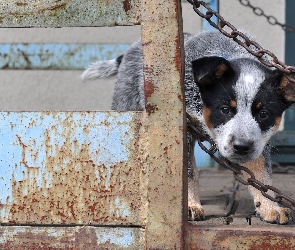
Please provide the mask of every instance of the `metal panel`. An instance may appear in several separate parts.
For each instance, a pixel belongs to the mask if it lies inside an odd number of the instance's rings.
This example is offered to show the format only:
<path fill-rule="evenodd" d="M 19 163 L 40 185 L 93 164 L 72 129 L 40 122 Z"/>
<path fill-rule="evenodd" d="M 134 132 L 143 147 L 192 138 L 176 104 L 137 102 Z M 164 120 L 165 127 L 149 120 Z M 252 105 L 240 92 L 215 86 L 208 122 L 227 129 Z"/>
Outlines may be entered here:
<path fill-rule="evenodd" d="M 78 26 L 106 26 L 139 24 L 139 17 L 140 13 L 139 8 L 139 0 L 87 0 L 46 0 L 40 1 L 20 0 L 2 0 L 0 3 L 0 27 L 55 27 Z"/>
<path fill-rule="evenodd" d="M 269 227 L 232 227 L 228 226 L 224 227 L 196 226 L 190 224 L 187 231 L 186 242 L 187 240 L 187 249 L 218 250 L 224 249 L 239 250 L 246 250 L 251 249 L 255 250 L 284 249 L 295 249 L 295 236 L 294 227 L 290 226 L 290 227 L 277 226 Z"/>
<path fill-rule="evenodd" d="M 147 136 L 139 143 L 147 149 L 143 153 L 143 166 L 145 170 L 142 180 L 147 187 L 147 193 L 142 198 L 148 208 L 146 216 L 146 240 L 148 249 L 185 249 L 183 238 L 184 231 L 183 226 L 187 218 L 187 199 L 185 195 L 187 191 L 186 150 L 184 108 L 182 85 L 183 75 L 183 63 L 181 21 L 181 10 L 180 1 L 167 1 L 151 0 L 142 2 L 142 38 L 144 57 L 144 68 L 146 107 L 146 115 L 143 128 Z"/>
<path fill-rule="evenodd" d="M 107 224 L 141 225 L 139 215 L 141 207 L 139 174 L 140 168 L 137 158 L 138 148 L 138 132 L 141 120 L 141 112 L 118 113 L 114 112 L 0 112 L 0 174 L 1 222 L 12 224 Z"/>
<path fill-rule="evenodd" d="M 0 69 L 39 69 L 43 70 L 45 69 L 58 70 L 81 70 L 87 68 L 92 63 L 99 60 L 109 60 L 117 57 L 124 53 L 130 45 L 128 44 L 63 44 L 59 43 L 45 44 L 37 44 L 33 43 L 27 44 L 0 44 Z"/>
<path fill-rule="evenodd" d="M 0 249 L 5 250 L 21 250 L 25 249 L 44 250 L 51 249 L 49 250 L 62 249 L 66 250 L 81 249 L 89 250 L 102 249 L 112 249 L 116 250 L 121 249 L 130 249 L 135 250 L 145 249 L 143 240 L 144 230 L 140 228 L 122 227 L 110 228 L 112 227 L 94 227 L 90 226 L 78 227 L 45 227 L 15 226 L 11 226 L 9 227 L 0 227 Z"/>

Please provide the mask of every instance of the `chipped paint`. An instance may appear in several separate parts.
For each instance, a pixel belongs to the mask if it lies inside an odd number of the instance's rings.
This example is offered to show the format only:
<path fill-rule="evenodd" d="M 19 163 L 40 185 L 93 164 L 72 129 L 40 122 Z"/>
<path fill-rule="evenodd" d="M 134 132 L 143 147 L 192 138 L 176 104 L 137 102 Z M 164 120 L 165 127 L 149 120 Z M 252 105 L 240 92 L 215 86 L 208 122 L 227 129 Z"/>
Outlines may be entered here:
<path fill-rule="evenodd" d="M 126 247 L 132 245 L 133 241 L 134 243 L 134 238 L 135 238 L 133 234 L 134 229 L 130 228 L 121 228 L 117 227 L 119 228 L 113 228 L 109 230 L 108 234 L 105 234 L 105 232 L 96 231 L 97 240 L 98 244 L 103 244 L 105 243 L 118 245 L 122 247 Z"/>
<path fill-rule="evenodd" d="M 36 250 L 53 249 L 112 249 L 145 249 L 145 244 L 143 239 L 145 231 L 140 228 L 122 227 L 115 228 L 109 227 L 75 226 L 77 227 L 43 227 L 15 226 L 13 227 L 0 227 L 0 248 L 4 250 L 13 249 L 32 249 Z"/>
<path fill-rule="evenodd" d="M 57 70 L 81 70 L 87 68 L 92 62 L 99 61 L 110 60 L 124 54 L 130 45 L 128 44 L 69 44 L 53 43 L 49 44 L 43 43 L 42 44 L 32 43 L 28 44 L 17 43 L 13 44 L 0 44 L 0 69 L 35 69 L 42 70 L 46 69 Z"/>
<path fill-rule="evenodd" d="M 139 17 L 140 13 L 139 6 L 139 0 L 111 0 L 113 1 L 105 0 L 57 0 L 33 1 L 25 0 L 21 1 L 15 0 L 0 1 L 0 27 L 55 27 L 78 26 L 104 26 L 127 25 L 139 24 Z"/>
<path fill-rule="evenodd" d="M 214 249 L 249 250 L 253 250 L 286 249 L 295 249 L 295 234 L 292 226 L 279 227 L 275 226 L 267 227 L 233 227 L 229 226 L 221 227 L 216 227 L 204 226 L 189 224 L 186 238 L 188 249 L 198 249 L 209 250 Z"/>
<path fill-rule="evenodd" d="M 1 222 L 8 223 L 43 223 L 47 224 L 56 223 L 65 224 L 70 223 L 79 224 L 90 223 L 94 224 L 119 222 L 123 224 L 140 224 L 138 216 L 139 211 L 134 208 L 140 208 L 139 190 L 133 187 L 139 186 L 137 166 L 136 160 L 133 156 L 137 151 L 137 138 L 141 113 L 89 112 L 0 112 L 0 166 L 2 170 L 0 174 Z"/>

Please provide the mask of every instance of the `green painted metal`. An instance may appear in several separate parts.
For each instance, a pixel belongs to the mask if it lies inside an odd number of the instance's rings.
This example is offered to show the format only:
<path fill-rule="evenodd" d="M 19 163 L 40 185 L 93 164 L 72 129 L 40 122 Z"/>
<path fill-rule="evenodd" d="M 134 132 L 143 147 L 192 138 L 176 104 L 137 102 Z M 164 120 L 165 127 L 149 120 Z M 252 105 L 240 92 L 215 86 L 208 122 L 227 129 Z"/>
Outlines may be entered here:
<path fill-rule="evenodd" d="M 139 24 L 139 18 L 140 14 L 139 7 L 139 0 L 98 0 L 49 0 L 37 1 L 21 0 L 0 1 L 0 27 L 57 27 L 80 26 L 103 26 L 130 25 Z"/>

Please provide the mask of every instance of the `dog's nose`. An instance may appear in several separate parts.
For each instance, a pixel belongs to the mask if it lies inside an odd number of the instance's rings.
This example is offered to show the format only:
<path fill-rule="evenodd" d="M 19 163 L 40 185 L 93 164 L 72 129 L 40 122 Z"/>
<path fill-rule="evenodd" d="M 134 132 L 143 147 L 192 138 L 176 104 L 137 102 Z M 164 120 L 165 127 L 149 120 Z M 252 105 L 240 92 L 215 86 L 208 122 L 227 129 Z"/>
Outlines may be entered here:
<path fill-rule="evenodd" d="M 252 141 L 241 139 L 236 139 L 233 143 L 233 148 L 235 153 L 241 155 L 245 155 L 249 153 L 253 146 L 254 142 Z"/>

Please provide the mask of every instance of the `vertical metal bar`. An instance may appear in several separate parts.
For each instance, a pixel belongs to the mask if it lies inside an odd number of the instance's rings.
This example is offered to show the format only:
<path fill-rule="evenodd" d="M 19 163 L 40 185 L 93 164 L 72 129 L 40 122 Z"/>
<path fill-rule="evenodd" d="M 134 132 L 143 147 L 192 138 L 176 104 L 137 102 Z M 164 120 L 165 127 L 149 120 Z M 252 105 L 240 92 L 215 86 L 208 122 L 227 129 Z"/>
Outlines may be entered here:
<path fill-rule="evenodd" d="M 184 222 L 187 217 L 187 199 L 185 195 L 187 190 L 186 157 L 186 137 L 184 113 L 185 113 L 182 82 L 183 78 L 183 49 L 181 8 L 180 1 L 149 0 L 141 2 L 142 14 L 142 40 L 144 56 L 144 75 L 145 81 L 146 115 L 142 128 L 147 138 L 140 143 L 148 153 L 142 155 L 144 170 L 142 176 L 142 184 L 147 186 L 147 191 L 142 197 L 144 203 L 147 207 L 145 216 L 146 222 L 146 249 L 184 249 Z"/>

